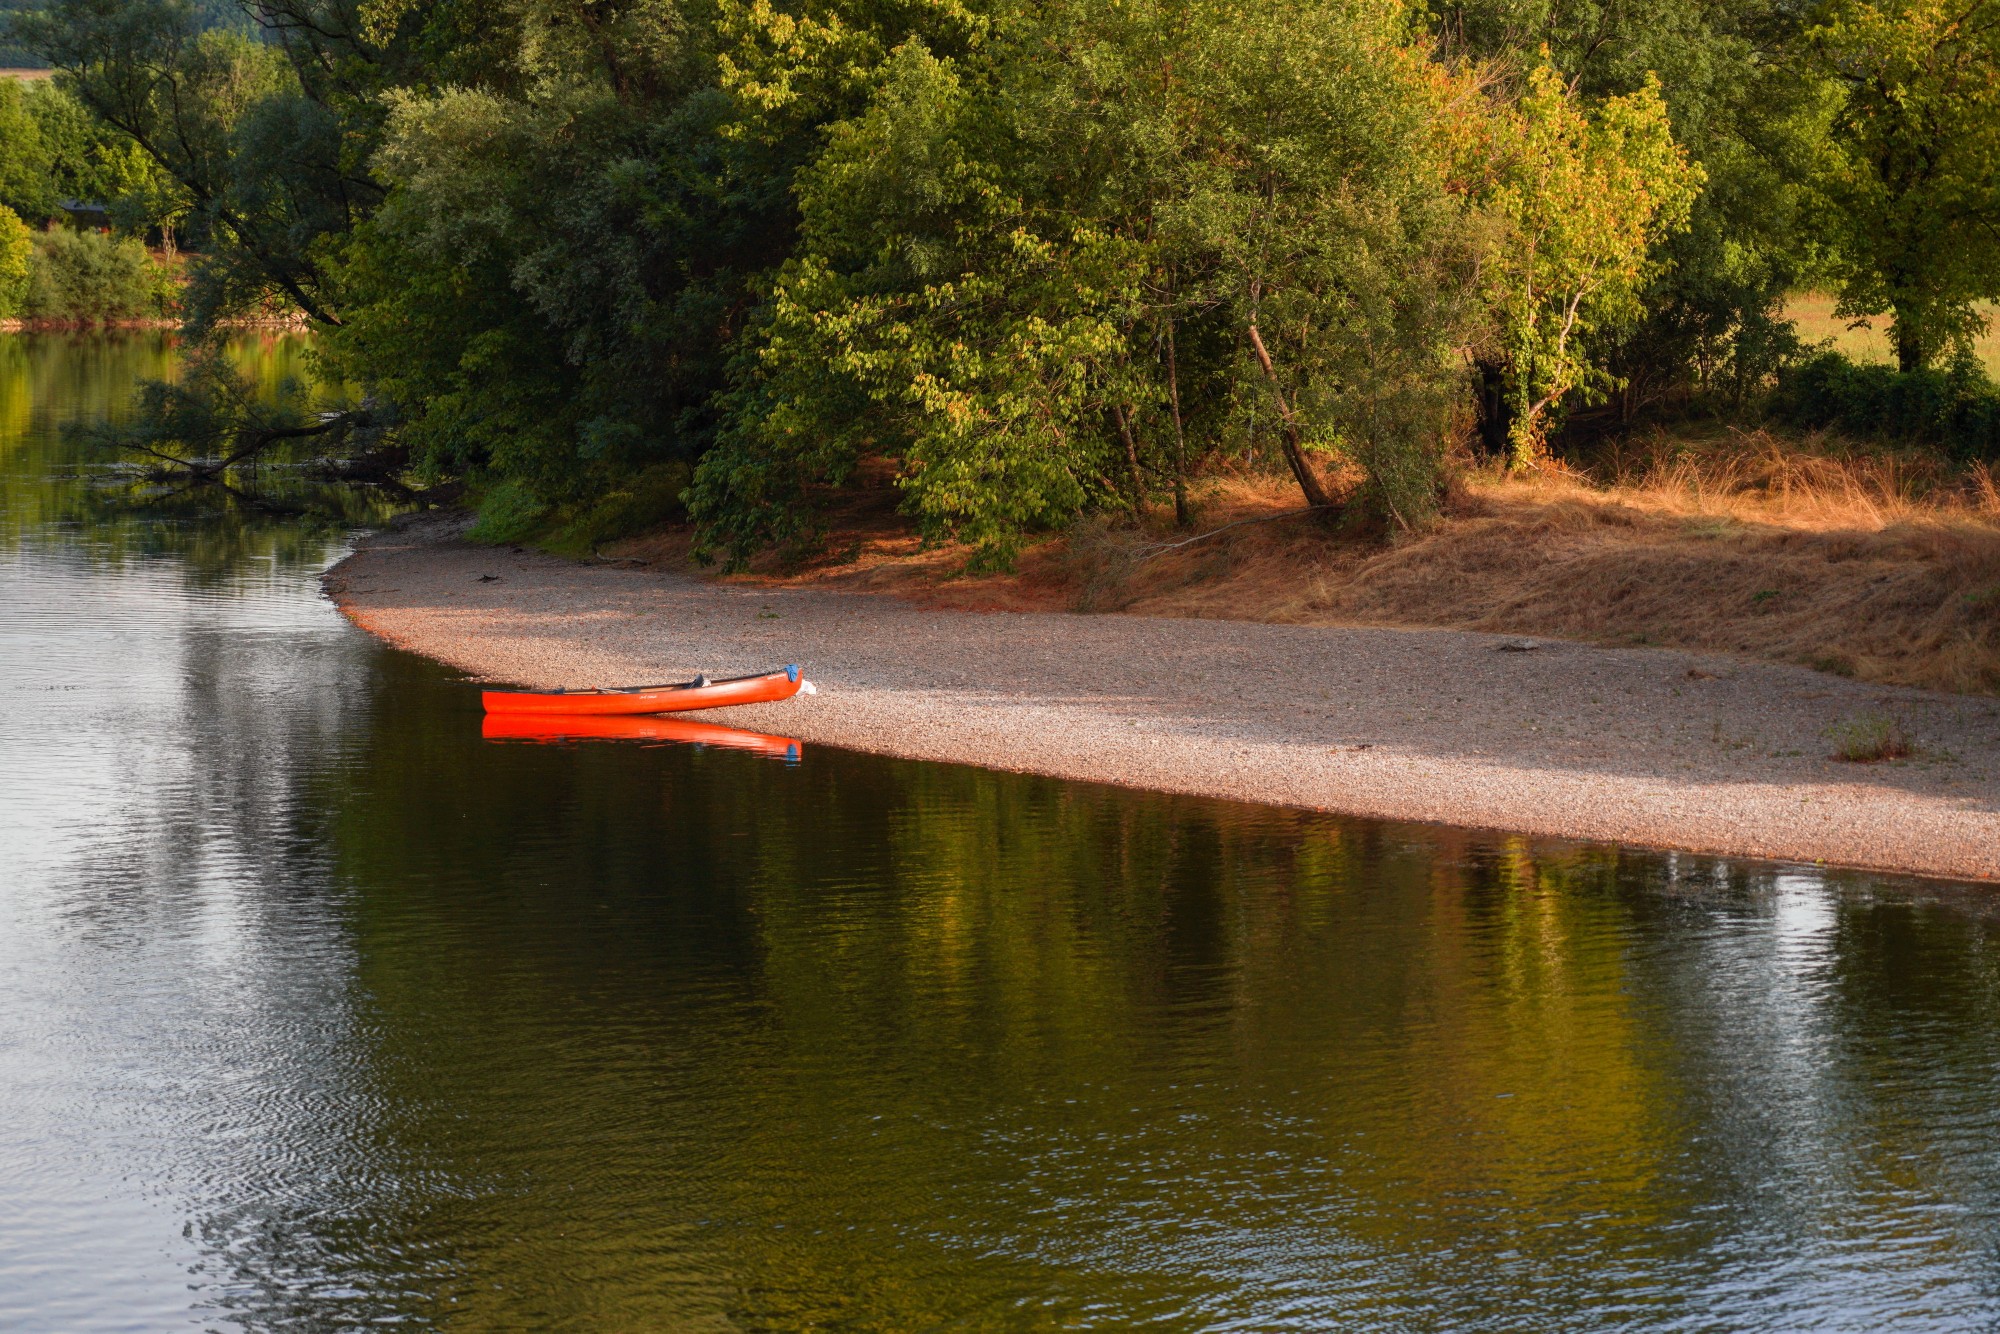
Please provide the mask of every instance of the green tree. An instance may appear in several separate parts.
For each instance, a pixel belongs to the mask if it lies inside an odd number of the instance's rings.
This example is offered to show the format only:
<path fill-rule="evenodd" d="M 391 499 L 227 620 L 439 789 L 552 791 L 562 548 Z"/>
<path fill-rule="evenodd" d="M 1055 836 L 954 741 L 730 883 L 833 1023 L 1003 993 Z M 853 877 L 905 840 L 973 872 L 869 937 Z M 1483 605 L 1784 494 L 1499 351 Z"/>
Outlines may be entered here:
<path fill-rule="evenodd" d="M 107 205 L 118 228 L 137 235 L 158 227 L 170 249 L 175 225 L 187 212 L 189 199 L 173 178 L 132 139 L 99 119 L 58 80 L 35 84 L 27 101 L 43 174 L 41 183 L 49 217 L 58 214 L 57 199 L 78 199 Z"/>
<path fill-rule="evenodd" d="M 1447 405 L 1464 378 L 1452 350 L 1472 317 L 1471 266 L 1439 132 L 1448 81 L 1413 48 L 1397 6 L 1284 5 L 1251 14 L 1222 5 L 1048 6 L 992 22 L 976 51 L 961 62 L 912 40 L 887 58 L 864 112 L 837 125 L 800 183 L 801 244 L 778 278 L 719 447 L 702 461 L 692 502 L 713 542 L 733 554 L 809 533 L 812 488 L 839 484 L 867 452 L 893 459 L 907 507 L 931 536 L 957 536 L 1003 561 L 1022 532 L 1094 507 L 1141 506 L 1159 478 L 1169 483 L 1183 518 L 1187 468 L 1259 414 L 1310 504 L 1330 503 L 1315 456 L 1342 451 L 1362 465 L 1387 513 L 1413 519 L 1430 506 Z"/>
<path fill-rule="evenodd" d="M 1985 325 L 1974 303 L 2000 295 L 2000 0 L 1891 0 L 1882 4 L 1829 0 L 1807 35 L 1811 57 L 1840 90 L 1829 139 L 1812 181 L 1831 207 L 1826 213 L 1841 281 L 1840 314 L 1891 314 L 1898 364 L 1906 372 L 1929 366 L 1948 345 L 1963 345 Z"/>
<path fill-rule="evenodd" d="M 29 85 L 10 79 L 0 79 L 0 205 L 23 217 L 38 220 L 48 217 L 55 209 L 50 179 L 50 164 L 42 133 L 32 108 Z"/>
<path fill-rule="evenodd" d="M 1007 111 L 950 63 L 914 41 L 896 50 L 866 113 L 834 127 L 827 152 L 801 179 L 799 195 L 805 218 L 801 249 L 782 271 L 721 448 L 704 460 L 696 489 L 695 509 L 738 555 L 765 541 L 794 539 L 809 526 L 806 487 L 843 481 L 868 450 L 898 459 L 908 506 L 932 535 L 954 533 L 1003 556 L 1023 526 L 1049 523 L 1082 507 L 1105 452 L 1106 429 L 1085 419 L 1105 410 L 1093 392 L 1118 340 L 1111 307 L 1133 300 L 1129 246 L 1078 216 L 1037 210 L 1020 190 L 1038 166 L 1000 119 Z"/>
<path fill-rule="evenodd" d="M 10 208 L 0 204 L 0 319 L 15 318 L 21 314 L 28 294 L 33 253 L 33 233 Z"/>
<path fill-rule="evenodd" d="M 498 61 L 482 85 L 384 95 L 387 114 L 372 167 L 387 193 L 378 212 L 345 240 L 330 271 L 343 291 L 343 325 L 326 339 L 329 354 L 349 373 L 405 407 L 405 434 L 420 463 L 438 473 L 519 479 L 546 505 L 586 504 L 653 469 L 685 470 L 714 432 L 711 400 L 752 299 L 750 280 L 783 257 L 793 213 L 782 156 L 756 137 L 730 133 L 732 104 L 717 88 L 711 34 L 663 7 L 638 5 L 595 42 L 575 42 L 566 23 L 544 37 L 525 33 L 514 56 Z"/>
<path fill-rule="evenodd" d="M 1659 239 L 1684 226 L 1702 177 L 1673 141 L 1657 86 L 1608 100 L 1591 115 L 1550 66 L 1532 70 L 1525 95 L 1499 119 L 1490 205 L 1505 225 L 1489 267 L 1502 317 L 1513 415 L 1509 446 L 1515 466 L 1529 465 L 1542 453 L 1548 418 L 1572 395 L 1602 392 L 1607 377 L 1588 355 L 1586 339 L 1594 331 L 1636 320 L 1650 252 Z"/>
<path fill-rule="evenodd" d="M 140 318 L 158 318 L 166 313 L 161 307 L 155 263 L 138 241 L 97 232 L 57 228 L 36 237 L 25 310 L 33 318 L 53 321 L 95 323 Z"/>
<path fill-rule="evenodd" d="M 1474 238 L 1466 196 L 1453 182 L 1453 152 L 1475 94 L 1468 78 L 1433 61 L 1414 41 L 1399 5 L 1364 3 L 1346 6 L 1271 7 L 1245 14 L 1222 8 L 1196 29 L 1206 35 L 1188 75 L 1198 133 L 1183 195 L 1166 214 L 1167 230 L 1215 257 L 1205 288 L 1234 335 L 1237 400 L 1251 405 L 1268 392 L 1279 450 L 1309 505 L 1333 503 L 1311 456 L 1329 452 L 1359 466 L 1367 498 L 1382 515 L 1407 528 L 1434 508 L 1449 421 L 1465 390 L 1463 350 L 1480 337 Z"/>
<path fill-rule="evenodd" d="M 322 272 L 324 239 L 350 228 L 369 184 L 341 158 L 345 143 L 339 119 L 307 96 L 284 47 L 257 41 L 239 31 L 210 27 L 200 12 L 178 0 L 61 0 L 16 19 L 16 33 L 62 72 L 67 87 L 90 113 L 123 136 L 171 181 L 208 234 L 209 247 L 193 270 L 197 288 L 189 313 L 200 328 L 218 316 L 255 307 L 275 292 L 323 323 L 338 319 Z M 296 29 L 274 5 L 265 14 L 280 30 L 310 32 L 333 15 L 299 13 Z M 99 170 L 122 171 L 117 162 L 100 161 Z M 337 54 L 321 49 L 322 60 L 334 61 Z"/>
<path fill-rule="evenodd" d="M 1706 179 L 1684 227 L 1657 239 L 1637 300 L 1640 316 L 1588 336 L 1587 355 L 1613 381 L 1625 419 L 1649 404 L 1714 391 L 1737 403 L 1763 382 L 1796 342 L 1782 309 L 1792 289 L 1816 280 L 1822 260 L 1803 175 L 1824 137 L 1822 80 L 1787 56 L 1800 40 L 1802 7 L 1785 0 L 1451 0 L 1434 12 L 1439 41 L 1503 72 L 1547 61 L 1586 104 L 1639 92 L 1657 78 L 1674 136 Z M 1489 450 L 1505 452 L 1510 425 L 1503 361 L 1484 362 L 1484 432 Z"/>
<path fill-rule="evenodd" d="M 715 26 L 663 2 L 498 4 L 483 0 L 347 7 L 281 0 L 256 7 L 269 40 L 253 44 L 171 0 L 56 0 L 21 28 L 70 77 L 83 100 L 162 165 L 192 203 L 188 224 L 205 238 L 187 314 L 197 330 L 224 314 L 285 302 L 323 327 L 326 364 L 380 402 L 403 404 L 398 431 L 430 472 L 521 477 L 546 499 L 571 500 L 620 486 L 633 471 L 698 451 L 711 429 L 707 404 L 748 305 L 747 278 L 781 256 L 792 211 L 784 155 L 748 137 L 724 138 L 731 103 L 716 89 Z"/>
<path fill-rule="evenodd" d="M 120 229 L 141 233 L 158 226 L 170 245 L 173 225 L 186 213 L 189 200 L 177 184 L 135 141 L 97 118 L 58 81 L 46 80 L 28 84 L 0 79 L 0 202 L 26 218 L 38 222 L 61 219 L 63 199 L 79 199 L 109 205 Z"/>

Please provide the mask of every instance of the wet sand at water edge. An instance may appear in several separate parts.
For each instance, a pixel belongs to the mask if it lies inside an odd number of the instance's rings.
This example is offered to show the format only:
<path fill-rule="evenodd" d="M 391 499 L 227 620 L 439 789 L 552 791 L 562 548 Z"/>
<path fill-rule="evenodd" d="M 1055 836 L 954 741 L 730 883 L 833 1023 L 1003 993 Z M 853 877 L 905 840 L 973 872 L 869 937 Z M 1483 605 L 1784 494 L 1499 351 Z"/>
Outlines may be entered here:
<path fill-rule="evenodd" d="M 1453 631 L 1282 625 L 1111 614 L 980 613 L 926 609 L 893 597 L 711 581 L 672 571 L 614 568 L 459 542 L 454 521 L 429 520 L 371 537 L 325 577 L 327 590 L 355 622 L 391 642 L 490 681 L 569 688 L 743 674 L 799 661 L 819 695 L 687 717 L 879 753 L 1364 816 L 1968 879 L 2000 880 L 2000 700 L 1870 685 L 1800 668 L 1660 649 L 1621 649 Z M 1898 724 L 1915 747 L 1909 759 L 1865 765 L 1831 759 L 1841 729 Z"/>

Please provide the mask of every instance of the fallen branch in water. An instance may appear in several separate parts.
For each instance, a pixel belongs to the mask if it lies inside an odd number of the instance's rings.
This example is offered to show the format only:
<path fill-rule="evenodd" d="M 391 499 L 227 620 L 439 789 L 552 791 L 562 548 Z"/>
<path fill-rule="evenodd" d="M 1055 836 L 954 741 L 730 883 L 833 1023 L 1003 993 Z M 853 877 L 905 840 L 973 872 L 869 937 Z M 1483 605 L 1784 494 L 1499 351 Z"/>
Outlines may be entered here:
<path fill-rule="evenodd" d="M 179 380 L 142 382 L 128 421 L 75 428 L 77 433 L 99 446 L 113 448 L 148 461 L 158 479 L 189 478 L 212 483 L 278 452 L 281 446 L 310 444 L 311 462 L 323 469 L 396 461 L 403 456 L 394 438 L 395 414 L 371 402 L 331 409 L 317 408 L 306 386 L 290 381 L 270 395 L 234 370 L 220 344 L 214 342 L 188 351 Z"/>
<path fill-rule="evenodd" d="M 255 458 L 281 442 L 326 435 L 349 428 L 348 414 L 339 414 L 310 425 L 237 425 L 229 429 L 230 451 L 219 456 L 192 456 L 161 449 L 141 439 L 131 438 L 118 441 L 118 447 L 156 459 L 165 471 L 182 473 L 206 480 L 216 480 L 232 469 Z M 196 443 L 214 443 L 212 438 Z"/>

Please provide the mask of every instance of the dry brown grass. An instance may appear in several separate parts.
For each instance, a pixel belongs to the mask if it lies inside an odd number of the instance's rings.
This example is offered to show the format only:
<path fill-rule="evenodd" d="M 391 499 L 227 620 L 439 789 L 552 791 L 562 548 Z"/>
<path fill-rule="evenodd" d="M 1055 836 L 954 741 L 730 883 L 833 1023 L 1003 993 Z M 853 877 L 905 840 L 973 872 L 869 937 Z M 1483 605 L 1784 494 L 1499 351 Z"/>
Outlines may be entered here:
<path fill-rule="evenodd" d="M 1657 438 L 1599 465 L 1606 483 L 1559 470 L 1524 479 L 1475 476 L 1462 485 L 1442 519 L 1423 534 L 1383 549 L 1328 542 L 1300 525 L 1249 527 L 1216 537 L 1217 550 L 1176 562 L 1188 582 L 1173 589 L 1169 568 L 1152 569 L 1128 582 L 1130 609 L 1288 620 L 1435 626 L 1721 651 L 1801 663 L 1870 680 L 1962 691 L 2000 690 L 2000 496 L 1989 471 L 1959 477 L 1908 456 L 1833 454 L 1823 441 L 1786 441 L 1764 434 L 1727 434 L 1704 440 Z"/>
<path fill-rule="evenodd" d="M 1273 479 L 1223 478 L 1207 486 L 1197 532 L 1240 524 L 1193 542 L 1164 528 L 1092 522 L 1028 550 L 1015 575 L 960 578 L 967 552 L 949 547 L 923 549 L 894 517 L 892 497 L 849 500 L 822 555 L 790 567 L 771 559 L 751 579 L 895 593 L 939 605 L 971 609 L 1072 609 L 1283 622 L 1439 627 L 1563 637 L 1608 644 L 1657 644 L 1799 663 L 1868 680 L 1968 692 L 2000 692 L 2000 492 L 1990 471 L 1956 474 L 1916 456 L 1844 451 L 1836 441 L 1726 431 L 1700 436 L 1654 436 L 1603 456 L 1588 473 L 1556 468 L 1524 479 L 1472 472 L 1456 486 L 1442 517 L 1418 534 L 1338 531 L 1309 516 L 1283 516 L 1299 504 L 1295 491 Z M 671 542 L 625 553 L 671 557 Z"/>

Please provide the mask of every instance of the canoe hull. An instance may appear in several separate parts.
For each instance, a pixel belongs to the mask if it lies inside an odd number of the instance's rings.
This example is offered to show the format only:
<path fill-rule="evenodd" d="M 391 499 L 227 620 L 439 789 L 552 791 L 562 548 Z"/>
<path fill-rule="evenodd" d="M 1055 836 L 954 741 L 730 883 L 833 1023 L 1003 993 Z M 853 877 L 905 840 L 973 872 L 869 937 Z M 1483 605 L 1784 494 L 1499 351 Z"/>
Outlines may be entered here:
<path fill-rule="evenodd" d="M 673 685 L 643 689 L 563 692 L 482 691 L 482 703 L 489 714 L 516 716 L 565 716 L 643 715 L 708 709 L 786 700 L 799 692 L 802 680 L 797 666 L 770 673 L 715 682 L 705 685 Z"/>

